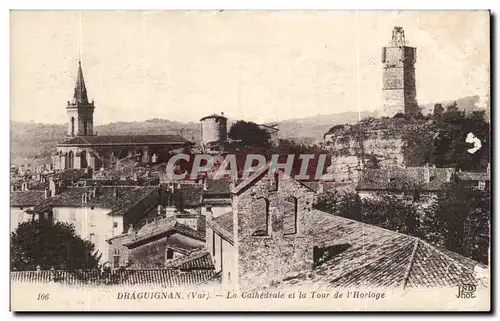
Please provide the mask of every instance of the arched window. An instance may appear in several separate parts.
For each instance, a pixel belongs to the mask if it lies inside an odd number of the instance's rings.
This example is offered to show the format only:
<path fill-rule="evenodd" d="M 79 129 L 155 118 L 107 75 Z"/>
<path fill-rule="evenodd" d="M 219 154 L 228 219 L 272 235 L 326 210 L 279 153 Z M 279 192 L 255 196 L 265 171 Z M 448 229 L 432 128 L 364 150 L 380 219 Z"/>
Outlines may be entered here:
<path fill-rule="evenodd" d="M 284 207 L 283 220 L 283 227 L 285 235 L 291 235 L 297 233 L 297 220 L 298 200 L 294 197 L 290 196 L 285 199 Z"/>
<path fill-rule="evenodd" d="M 254 220 L 252 220 L 251 225 L 253 231 L 251 236 L 268 236 L 270 233 L 270 229 L 269 206 L 269 201 L 264 198 L 259 198 L 253 202 L 252 207 L 252 212 L 254 216 Z"/>
<path fill-rule="evenodd" d="M 73 151 L 70 151 L 68 154 L 68 168 L 74 168 L 74 155 Z"/>
<path fill-rule="evenodd" d="M 75 127 L 75 121 L 74 117 L 71 117 L 71 130 L 70 134 L 73 135 L 74 135 Z"/>
<path fill-rule="evenodd" d="M 86 168 L 88 167 L 87 158 L 87 153 L 84 149 L 81 153 L 80 158 L 80 168 Z"/>

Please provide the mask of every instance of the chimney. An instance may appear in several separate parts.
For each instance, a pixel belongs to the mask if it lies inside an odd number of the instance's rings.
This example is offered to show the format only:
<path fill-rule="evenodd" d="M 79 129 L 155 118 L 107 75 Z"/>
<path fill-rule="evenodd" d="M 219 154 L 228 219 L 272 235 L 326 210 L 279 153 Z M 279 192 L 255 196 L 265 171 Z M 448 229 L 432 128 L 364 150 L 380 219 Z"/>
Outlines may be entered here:
<path fill-rule="evenodd" d="M 446 182 L 450 182 L 451 181 L 452 173 L 453 175 L 453 170 L 451 168 L 447 168 L 449 169 L 446 169 Z"/>
<path fill-rule="evenodd" d="M 424 165 L 424 171 L 423 175 L 424 177 L 424 181 L 425 183 L 429 183 L 430 181 L 430 170 L 428 166 L 428 163 L 425 167 Z"/>
<path fill-rule="evenodd" d="M 166 213 L 165 214 L 167 215 L 164 215 L 168 218 L 170 217 L 175 218 L 176 214 L 175 216 L 175 207 L 169 206 L 165 208 Z"/>
<path fill-rule="evenodd" d="M 317 192 L 319 193 L 323 193 L 324 191 L 324 185 L 322 180 L 319 180 L 318 185 L 318 187 Z"/>
<path fill-rule="evenodd" d="M 50 177 L 49 180 L 49 185 L 50 195 L 53 197 L 57 195 L 58 189 L 58 185 L 57 187 L 56 183 L 52 177 Z"/>
<path fill-rule="evenodd" d="M 224 116 L 224 112 L 221 112 L 221 116 Z"/>
<path fill-rule="evenodd" d="M 129 224 L 128 233 L 130 235 L 134 233 L 134 229 L 133 224 Z"/>

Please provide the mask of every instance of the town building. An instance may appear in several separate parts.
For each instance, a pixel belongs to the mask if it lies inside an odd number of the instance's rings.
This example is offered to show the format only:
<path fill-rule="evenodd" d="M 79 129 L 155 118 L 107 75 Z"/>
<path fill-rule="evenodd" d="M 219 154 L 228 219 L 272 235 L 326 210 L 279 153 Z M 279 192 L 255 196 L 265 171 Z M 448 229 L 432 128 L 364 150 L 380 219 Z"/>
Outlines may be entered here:
<path fill-rule="evenodd" d="M 382 48 L 383 78 L 383 93 L 384 103 L 382 113 L 383 116 L 392 117 L 399 113 L 411 116 L 419 112 L 419 109 L 416 97 L 415 65 L 416 61 L 416 49 L 407 45 L 404 31 L 402 27 L 397 26 L 393 28 L 391 44 Z"/>
<path fill-rule="evenodd" d="M 356 189 L 361 198 L 368 198 L 376 196 L 382 193 L 403 194 L 408 193 L 413 195 L 414 201 L 420 201 L 422 196 L 433 196 L 451 182 L 456 172 L 455 168 L 438 168 L 434 166 L 425 165 L 427 166 L 401 168 L 397 167 L 378 169 L 368 169 L 364 170 L 358 183 Z M 414 192 L 418 192 L 418 194 L 412 194 Z"/>
<path fill-rule="evenodd" d="M 75 229 L 75 233 L 84 240 L 88 240 L 94 244 L 97 251 L 102 254 L 101 261 L 106 262 L 110 260 L 108 239 L 126 232 L 129 225 L 156 213 L 159 197 L 159 188 L 154 186 L 94 186 L 80 187 L 70 186 L 61 191 L 58 184 L 51 181 L 50 196 L 38 203 L 29 213 L 43 217 L 53 222 L 62 222 L 72 224 Z"/>
<path fill-rule="evenodd" d="M 80 62 L 72 102 L 68 101 L 66 110 L 68 118 L 68 129 L 66 138 L 57 144 L 57 151 L 51 158 L 56 169 L 81 168 L 90 167 L 95 170 L 112 167 L 117 160 L 132 156 L 142 163 L 160 162 L 168 160 L 171 151 L 193 145 L 193 143 L 178 135 L 114 135 L 98 136 L 94 129 L 94 123 L 93 114 L 96 107 L 93 101 L 89 102 L 81 64 Z"/>

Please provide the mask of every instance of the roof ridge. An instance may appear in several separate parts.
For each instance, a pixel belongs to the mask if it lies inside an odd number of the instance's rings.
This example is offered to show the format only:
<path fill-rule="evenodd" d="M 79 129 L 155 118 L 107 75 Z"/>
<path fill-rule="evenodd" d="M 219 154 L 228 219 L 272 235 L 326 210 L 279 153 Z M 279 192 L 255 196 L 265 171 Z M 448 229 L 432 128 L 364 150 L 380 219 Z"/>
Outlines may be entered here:
<path fill-rule="evenodd" d="M 402 288 L 405 289 L 414 261 L 420 240 L 420 239 L 417 238 L 415 241 L 413 249 L 410 257 L 408 266 L 402 281 Z"/>

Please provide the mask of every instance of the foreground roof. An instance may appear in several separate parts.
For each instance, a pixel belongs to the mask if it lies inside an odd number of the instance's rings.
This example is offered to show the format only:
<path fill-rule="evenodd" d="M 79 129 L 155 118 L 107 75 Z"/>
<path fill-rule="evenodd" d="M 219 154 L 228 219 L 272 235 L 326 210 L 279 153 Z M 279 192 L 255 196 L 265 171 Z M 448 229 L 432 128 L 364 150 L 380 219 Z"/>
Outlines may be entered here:
<path fill-rule="evenodd" d="M 479 263 L 450 251 L 438 248 L 418 238 L 390 231 L 316 210 L 308 214 L 313 223 L 313 227 L 315 251 L 321 252 L 323 260 L 315 262 L 315 267 L 310 270 L 301 272 L 277 283 L 276 286 L 283 287 L 307 285 L 319 288 L 340 287 L 445 287 L 469 284 L 488 285 L 488 278 L 476 272 L 483 271 L 488 268 Z"/>
<path fill-rule="evenodd" d="M 217 277 L 216 272 L 212 269 L 194 269 L 188 272 L 181 271 L 181 269 L 170 269 L 138 270 L 117 270 L 114 275 L 113 280 L 113 284 L 126 285 L 152 285 L 172 288 L 173 287 L 194 287 L 209 282 Z M 101 285 L 108 284 L 109 279 L 100 274 L 96 270 L 74 271 L 48 271 L 27 271 L 11 272 L 11 282 L 34 283 L 44 283 L 55 282 L 68 285 L 87 286 L 90 284 L 97 284 Z"/>
<path fill-rule="evenodd" d="M 81 136 L 71 137 L 59 143 L 58 146 L 97 146 L 122 145 L 126 146 L 135 145 L 180 145 L 184 146 L 192 143 L 180 135 L 118 135 L 113 136 L 109 135 L 103 136 L 96 136 Z"/>

